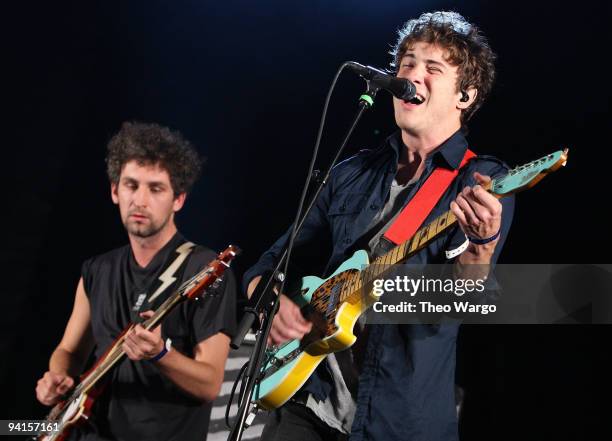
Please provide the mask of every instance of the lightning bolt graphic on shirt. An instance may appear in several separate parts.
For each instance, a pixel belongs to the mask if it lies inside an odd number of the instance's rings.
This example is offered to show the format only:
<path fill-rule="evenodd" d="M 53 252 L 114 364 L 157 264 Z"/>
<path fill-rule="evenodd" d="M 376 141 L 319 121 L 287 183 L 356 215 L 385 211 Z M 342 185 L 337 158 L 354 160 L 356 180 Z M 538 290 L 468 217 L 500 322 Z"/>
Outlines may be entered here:
<path fill-rule="evenodd" d="M 179 255 L 158 278 L 162 283 L 154 293 L 149 297 L 148 302 L 151 303 L 169 286 L 176 280 L 175 273 L 190 253 L 195 244 L 191 242 L 186 242 L 179 247 L 176 251 Z"/>

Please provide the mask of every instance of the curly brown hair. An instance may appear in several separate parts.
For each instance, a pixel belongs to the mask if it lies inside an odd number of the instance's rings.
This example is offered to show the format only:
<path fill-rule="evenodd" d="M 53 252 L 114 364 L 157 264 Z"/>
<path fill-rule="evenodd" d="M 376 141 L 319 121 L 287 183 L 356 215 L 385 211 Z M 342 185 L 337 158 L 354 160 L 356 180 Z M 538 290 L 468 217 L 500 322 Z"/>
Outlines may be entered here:
<path fill-rule="evenodd" d="M 112 137 L 108 144 L 106 160 L 108 177 L 111 183 L 118 183 L 123 166 L 128 162 L 134 160 L 141 165 L 150 165 L 157 164 L 168 172 L 173 191 L 175 196 L 189 191 L 199 176 L 204 160 L 199 155 L 191 143 L 183 137 L 182 133 L 154 123 L 124 122 L 119 132 Z"/>
<path fill-rule="evenodd" d="M 456 12 L 439 11 L 423 14 L 417 19 L 409 20 L 398 32 L 398 39 L 390 53 L 393 57 L 391 68 L 397 73 L 401 61 L 407 50 L 411 48 L 416 42 L 424 42 L 438 46 L 446 51 L 445 60 L 458 68 L 457 91 L 465 91 L 472 87 L 478 90 L 474 103 L 461 113 L 461 120 L 464 125 L 482 105 L 490 92 L 495 78 L 495 68 L 494 64 L 496 57 L 487 40 L 476 26 L 466 21 L 466 19 Z"/>

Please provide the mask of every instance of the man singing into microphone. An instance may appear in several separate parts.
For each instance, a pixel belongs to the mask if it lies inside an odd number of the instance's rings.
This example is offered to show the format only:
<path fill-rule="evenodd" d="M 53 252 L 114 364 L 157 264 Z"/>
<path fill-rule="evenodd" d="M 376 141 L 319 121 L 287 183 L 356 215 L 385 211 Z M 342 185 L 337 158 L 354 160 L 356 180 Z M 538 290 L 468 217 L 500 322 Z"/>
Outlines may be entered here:
<path fill-rule="evenodd" d="M 491 178 L 506 174 L 507 167 L 497 159 L 479 154 L 462 165 L 469 158 L 464 125 L 483 103 L 491 89 L 494 77 L 494 54 L 479 30 L 460 15 L 452 12 L 425 13 L 404 25 L 392 53 L 392 65 L 397 77 L 409 79 L 416 86 L 417 100 L 408 103 L 394 97 L 393 104 L 397 130 L 378 149 L 360 152 L 336 167 L 296 240 L 298 246 L 313 242 L 326 235 L 332 238 L 332 250 L 324 276 L 328 275 L 358 249 L 366 249 L 372 257 L 383 254 L 387 248 L 383 235 L 401 211 L 419 192 L 435 170 L 459 171 L 422 224 L 423 226 L 450 208 L 459 222 L 410 259 L 409 263 L 447 263 L 453 266 L 455 274 L 462 275 L 470 264 L 492 265 L 496 262 L 510 227 L 514 204 L 513 197 L 499 201 L 481 187 Z M 328 356 L 304 386 L 291 400 L 271 414 L 262 439 L 269 440 L 397 440 L 453 441 L 458 439 L 454 392 L 455 368 L 455 348 L 458 325 L 390 325 L 366 325 L 353 348 Z M 289 297 L 281 294 L 279 313 L 274 318 L 271 339 L 274 344 L 302 337 L 313 328 Z M 252 293 L 264 272 L 273 268 L 287 237 L 286 232 L 245 275 L 248 294 Z"/>

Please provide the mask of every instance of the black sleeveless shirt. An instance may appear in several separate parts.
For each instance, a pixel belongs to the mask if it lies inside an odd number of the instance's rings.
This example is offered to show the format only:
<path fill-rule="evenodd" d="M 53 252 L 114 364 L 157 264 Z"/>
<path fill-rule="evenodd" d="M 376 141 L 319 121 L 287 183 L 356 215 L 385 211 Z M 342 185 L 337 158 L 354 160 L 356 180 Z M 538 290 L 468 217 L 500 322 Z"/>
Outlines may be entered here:
<path fill-rule="evenodd" d="M 82 440 L 152 440 L 203 441 L 206 436 L 212 403 L 203 403 L 189 396 L 158 371 L 154 361 L 131 361 L 126 357 L 109 373 L 110 380 L 104 393 L 96 401 L 91 423 L 76 432 L 74 438 Z M 95 345 L 95 358 L 99 358 L 127 326 L 138 317 L 134 308 L 142 294 L 151 295 L 149 287 L 160 285 L 153 283 L 177 256 L 176 249 L 185 240 L 178 232 L 155 256 L 144 269 L 136 263 L 129 245 L 111 251 L 87 260 L 82 267 L 82 275 L 91 310 L 91 323 Z M 219 332 L 232 336 L 235 331 L 236 283 L 229 269 L 215 295 L 196 301 L 186 301 L 175 308 L 162 323 L 162 337 L 172 339 L 172 347 L 193 359 L 193 348 L 200 342 Z M 182 269 L 176 272 L 179 279 L 173 286 L 162 293 L 160 297 L 166 298 L 185 280 L 197 273 L 216 257 L 215 252 L 197 245 L 192 251 Z"/>

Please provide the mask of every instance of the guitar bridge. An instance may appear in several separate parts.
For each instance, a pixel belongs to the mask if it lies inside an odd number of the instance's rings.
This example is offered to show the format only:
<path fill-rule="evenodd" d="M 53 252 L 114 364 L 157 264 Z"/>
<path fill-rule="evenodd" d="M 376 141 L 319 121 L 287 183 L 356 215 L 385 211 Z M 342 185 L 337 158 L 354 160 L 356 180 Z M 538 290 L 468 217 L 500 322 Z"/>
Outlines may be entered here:
<path fill-rule="evenodd" d="M 269 366 L 263 371 L 258 380 L 261 381 L 267 378 L 275 373 L 279 370 L 285 365 L 297 357 L 303 350 L 300 346 L 284 356 L 279 358 L 273 355 L 265 362 Z"/>

